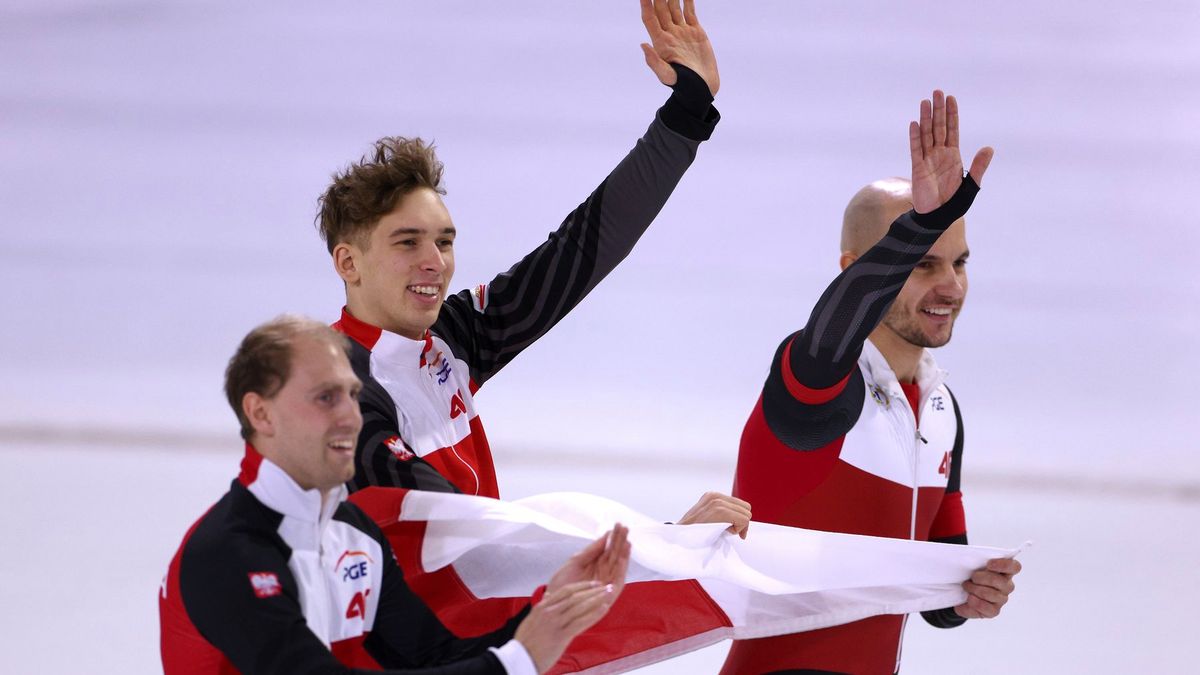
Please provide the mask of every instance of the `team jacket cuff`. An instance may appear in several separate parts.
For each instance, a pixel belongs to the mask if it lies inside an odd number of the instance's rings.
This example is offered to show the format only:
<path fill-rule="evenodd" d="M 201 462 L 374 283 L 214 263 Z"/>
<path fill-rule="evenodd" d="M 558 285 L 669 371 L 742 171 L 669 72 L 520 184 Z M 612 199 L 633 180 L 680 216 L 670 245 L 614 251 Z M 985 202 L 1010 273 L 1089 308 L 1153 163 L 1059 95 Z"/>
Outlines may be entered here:
<path fill-rule="evenodd" d="M 930 212 L 923 214 L 912 211 L 912 220 L 923 228 L 943 230 L 947 228 L 954 222 L 966 214 L 979 191 L 980 187 L 968 173 L 963 178 L 960 186 L 947 202 Z"/>
<path fill-rule="evenodd" d="M 677 76 L 677 82 L 672 88 L 673 92 L 669 99 L 658 111 L 659 118 L 671 130 L 691 140 L 700 141 L 708 140 L 720 119 L 720 114 L 712 104 L 714 98 L 704 79 L 688 67 L 677 64 L 671 64 Z"/>
<path fill-rule="evenodd" d="M 519 641 L 512 639 L 499 648 L 489 648 L 489 650 L 496 655 L 508 675 L 538 675 L 536 667 L 530 655 Z"/>

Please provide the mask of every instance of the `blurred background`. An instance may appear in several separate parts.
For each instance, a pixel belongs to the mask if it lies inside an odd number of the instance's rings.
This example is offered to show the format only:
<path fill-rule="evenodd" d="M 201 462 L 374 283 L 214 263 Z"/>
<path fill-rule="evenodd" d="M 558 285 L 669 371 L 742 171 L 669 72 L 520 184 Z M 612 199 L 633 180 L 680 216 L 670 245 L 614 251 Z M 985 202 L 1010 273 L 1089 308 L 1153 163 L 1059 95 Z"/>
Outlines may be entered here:
<path fill-rule="evenodd" d="M 872 179 L 908 173 L 907 124 L 934 86 L 959 96 L 964 153 L 992 144 L 997 154 L 969 218 L 971 292 L 951 344 L 936 354 L 966 415 L 964 490 L 972 542 L 1010 547 L 1034 539 L 1012 600 L 1000 618 L 945 632 L 910 622 L 904 659 L 906 673 L 1184 672 L 1194 666 L 1190 646 L 1200 594 L 1200 448 L 1191 419 L 1200 332 L 1196 198 L 1200 167 L 1200 5 L 1186 0 L 1135 2 L 826 3 L 773 1 L 699 5 L 721 67 L 720 125 L 660 216 L 629 259 L 562 323 L 484 387 L 477 397 L 496 454 L 502 494 L 511 498 L 557 490 L 584 490 L 617 499 L 663 520 L 678 518 L 704 489 L 729 490 L 739 436 L 780 338 L 800 326 L 836 269 L 840 217 L 848 197 Z M 234 421 L 221 395 L 223 367 L 245 331 L 284 310 L 334 321 L 345 297 L 312 221 L 330 174 L 355 159 L 383 134 L 435 139 L 446 168 L 447 203 L 458 227 L 456 289 L 487 281 L 541 242 L 632 146 L 668 93 L 645 66 L 637 43 L 646 40 L 636 2 L 231 2 L 223 0 L 0 0 L 0 313 L 0 474 L 6 483 L 0 516 L 0 630 L 6 637 L 0 668 L 7 672 L 152 672 L 158 669 L 156 587 L 187 526 L 226 489 L 242 452 Z M 644 672 L 716 672 L 727 648 L 720 644 Z"/>

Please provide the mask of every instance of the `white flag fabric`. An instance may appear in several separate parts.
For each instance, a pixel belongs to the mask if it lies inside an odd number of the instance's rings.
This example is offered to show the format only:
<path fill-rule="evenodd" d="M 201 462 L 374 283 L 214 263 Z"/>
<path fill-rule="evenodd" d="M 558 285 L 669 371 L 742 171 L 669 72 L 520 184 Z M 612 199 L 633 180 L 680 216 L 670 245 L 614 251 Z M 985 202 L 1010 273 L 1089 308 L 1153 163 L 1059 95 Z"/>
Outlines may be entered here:
<path fill-rule="evenodd" d="M 756 638 L 823 628 L 882 614 L 901 614 L 953 606 L 966 601 L 960 584 L 992 558 L 1013 557 L 1021 550 L 933 543 L 823 532 L 753 522 L 744 541 L 719 524 L 666 525 L 613 501 L 581 493 L 553 493 L 507 502 L 483 497 L 410 491 L 400 499 L 366 509 L 388 532 L 407 575 L 449 570 L 473 599 L 526 599 L 574 553 L 619 522 L 628 526 L 632 552 L 627 589 L 606 619 L 578 640 L 554 672 L 619 673 L 730 638 Z M 410 555 L 399 556 L 402 545 Z"/>

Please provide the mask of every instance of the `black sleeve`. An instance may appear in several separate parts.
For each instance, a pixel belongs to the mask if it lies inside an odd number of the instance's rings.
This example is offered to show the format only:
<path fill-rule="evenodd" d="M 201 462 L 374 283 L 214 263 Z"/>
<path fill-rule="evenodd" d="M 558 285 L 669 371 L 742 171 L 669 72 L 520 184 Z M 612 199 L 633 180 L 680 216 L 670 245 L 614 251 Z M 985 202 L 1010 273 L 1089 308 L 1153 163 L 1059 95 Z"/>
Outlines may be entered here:
<path fill-rule="evenodd" d="M 459 492 L 456 488 L 431 465 L 414 453 L 401 437 L 395 403 L 389 393 L 372 377 L 369 366 L 370 352 L 352 340 L 350 354 L 351 365 L 362 384 L 359 401 L 363 422 L 355 451 L 355 475 L 347 485 L 351 492 L 373 486 L 405 488 L 442 492 Z"/>
<path fill-rule="evenodd" d="M 895 220 L 883 238 L 847 268 L 828 287 L 817 302 L 804 328 L 785 339 L 778 350 L 764 389 L 763 411 L 767 425 L 782 442 L 798 450 L 809 450 L 822 447 L 847 432 L 856 421 L 865 393 L 855 365 L 867 338 L 882 319 L 919 261 L 948 227 L 966 213 L 980 188 L 968 174 L 950 200 L 927 215 L 909 211 Z"/>
<path fill-rule="evenodd" d="M 459 638 L 449 631 L 429 608 L 407 585 L 398 564 L 385 566 L 381 598 L 373 629 L 364 645 L 371 654 L 382 666 L 390 668 L 414 668 L 420 666 L 444 666 L 433 672 L 472 674 L 477 673 L 505 672 L 499 660 L 487 650 L 491 647 L 500 647 L 512 639 L 518 626 L 528 613 L 528 606 L 497 630 L 477 637 Z M 385 559 L 394 559 L 387 539 L 380 534 Z"/>
<path fill-rule="evenodd" d="M 630 253 L 636 242 L 653 221 L 695 157 L 700 142 L 708 137 L 719 118 L 703 80 L 686 68 L 676 66 L 680 82 L 643 137 L 586 200 L 571 212 L 547 241 L 489 283 L 448 297 L 432 330 L 448 342 L 456 355 L 468 363 L 474 386 L 480 386 L 555 325 Z"/>

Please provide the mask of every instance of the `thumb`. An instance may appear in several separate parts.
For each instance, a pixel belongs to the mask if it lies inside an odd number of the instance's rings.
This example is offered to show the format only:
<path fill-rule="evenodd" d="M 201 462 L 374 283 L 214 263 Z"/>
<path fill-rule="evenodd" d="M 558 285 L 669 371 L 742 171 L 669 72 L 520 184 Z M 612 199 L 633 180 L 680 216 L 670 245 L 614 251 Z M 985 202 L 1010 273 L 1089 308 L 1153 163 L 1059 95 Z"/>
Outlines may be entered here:
<path fill-rule="evenodd" d="M 977 185 L 982 186 L 982 178 L 988 167 L 993 157 L 994 153 L 993 147 L 985 147 L 979 150 L 973 160 L 970 168 L 969 173 Z"/>
<path fill-rule="evenodd" d="M 674 71 L 668 63 L 660 57 L 648 43 L 642 43 L 641 47 L 644 53 L 646 63 L 664 85 L 670 86 L 674 86 L 677 80 L 677 76 Z"/>

